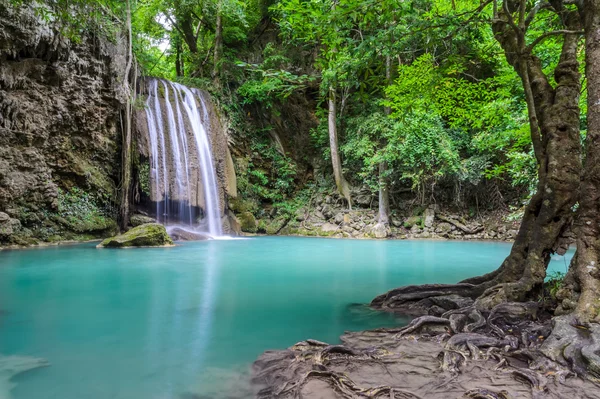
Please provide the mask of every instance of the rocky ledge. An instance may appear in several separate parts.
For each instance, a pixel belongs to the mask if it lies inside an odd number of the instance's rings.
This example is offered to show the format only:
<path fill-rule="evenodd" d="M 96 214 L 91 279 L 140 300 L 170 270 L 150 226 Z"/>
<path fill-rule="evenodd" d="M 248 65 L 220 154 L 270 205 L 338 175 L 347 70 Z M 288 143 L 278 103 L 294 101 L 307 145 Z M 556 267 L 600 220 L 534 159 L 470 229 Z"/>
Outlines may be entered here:
<path fill-rule="evenodd" d="M 137 247 L 164 247 L 173 246 L 174 244 L 163 225 L 155 223 L 149 223 L 135 227 L 124 233 L 110 238 L 105 239 L 102 243 L 97 246 L 100 248 L 114 248 Z"/>
<path fill-rule="evenodd" d="M 490 240 L 509 241 L 514 239 L 518 232 L 519 220 L 509 220 L 506 212 L 498 212 L 481 215 L 469 215 L 436 206 L 418 207 L 401 211 L 397 210 L 392 213 L 390 222 L 387 226 L 377 223 L 377 214 L 375 210 L 367 209 L 356 209 L 350 210 L 339 207 L 330 197 L 326 196 L 312 208 L 300 208 L 291 219 L 279 218 L 257 218 L 249 211 L 241 212 L 236 215 L 243 232 L 254 234 L 316 236 L 324 237 L 345 238 L 446 239 L 473 240 Z"/>

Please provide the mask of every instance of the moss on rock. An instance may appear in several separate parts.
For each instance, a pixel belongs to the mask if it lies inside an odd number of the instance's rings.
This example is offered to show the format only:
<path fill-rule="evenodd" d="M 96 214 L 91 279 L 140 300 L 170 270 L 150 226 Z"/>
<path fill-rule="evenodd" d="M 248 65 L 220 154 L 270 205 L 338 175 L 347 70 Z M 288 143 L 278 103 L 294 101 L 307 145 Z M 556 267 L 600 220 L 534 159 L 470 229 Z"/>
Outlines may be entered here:
<path fill-rule="evenodd" d="M 164 226 L 156 223 L 148 223 L 135 227 L 125 233 L 104 240 L 98 247 L 110 247 L 114 248 L 133 247 L 145 247 L 168 246 L 174 245 L 172 240 L 168 235 Z"/>
<path fill-rule="evenodd" d="M 237 216 L 240 222 L 242 232 L 255 233 L 258 231 L 258 224 L 256 219 L 252 213 L 250 212 L 243 212 Z"/>

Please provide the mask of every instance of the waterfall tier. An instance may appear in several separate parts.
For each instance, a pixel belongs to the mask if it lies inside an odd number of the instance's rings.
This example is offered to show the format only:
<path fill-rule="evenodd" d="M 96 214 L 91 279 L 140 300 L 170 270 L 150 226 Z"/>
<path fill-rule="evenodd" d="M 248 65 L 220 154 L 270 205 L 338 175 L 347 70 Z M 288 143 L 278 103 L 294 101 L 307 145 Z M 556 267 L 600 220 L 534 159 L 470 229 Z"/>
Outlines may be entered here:
<path fill-rule="evenodd" d="M 149 79 L 147 85 L 148 94 L 145 106 L 145 114 L 147 125 L 146 144 L 150 170 L 150 195 L 157 221 L 166 225 L 184 225 L 215 237 L 223 234 L 222 222 L 223 196 L 217 176 L 217 162 L 214 156 L 218 132 L 214 132 L 210 108 L 211 104 L 204 92 L 165 80 Z"/>

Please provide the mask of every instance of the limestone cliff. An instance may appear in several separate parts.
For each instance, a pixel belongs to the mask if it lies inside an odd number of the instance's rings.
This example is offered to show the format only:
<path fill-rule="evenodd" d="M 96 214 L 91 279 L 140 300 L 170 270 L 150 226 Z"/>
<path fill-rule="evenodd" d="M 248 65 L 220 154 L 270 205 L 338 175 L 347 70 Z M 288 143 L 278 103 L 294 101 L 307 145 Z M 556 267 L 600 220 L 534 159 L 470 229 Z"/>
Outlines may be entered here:
<path fill-rule="evenodd" d="M 85 238 L 105 235 L 116 228 L 112 206 L 118 180 L 120 153 L 120 116 L 124 95 L 119 89 L 123 78 L 125 53 L 124 41 L 117 38 L 112 42 L 84 33 L 77 42 L 71 41 L 61 34 L 58 27 L 41 19 L 31 6 L 25 5 L 19 8 L 9 5 L 7 0 L 0 0 L 0 244 L 28 244 L 44 241 Z"/>

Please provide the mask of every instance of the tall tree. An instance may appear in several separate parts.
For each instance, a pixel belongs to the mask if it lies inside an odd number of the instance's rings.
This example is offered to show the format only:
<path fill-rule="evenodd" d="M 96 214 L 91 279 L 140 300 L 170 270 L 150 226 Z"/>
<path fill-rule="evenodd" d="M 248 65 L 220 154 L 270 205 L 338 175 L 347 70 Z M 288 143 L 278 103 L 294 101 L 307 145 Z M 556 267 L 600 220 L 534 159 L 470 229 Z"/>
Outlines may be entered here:
<path fill-rule="evenodd" d="M 575 225 L 575 231 L 577 235 L 576 246 L 577 250 L 565 280 L 566 292 L 561 293 L 562 305 L 562 311 L 571 311 L 572 304 L 576 302 L 575 314 L 581 322 L 591 321 L 600 322 L 600 0 L 584 0 L 582 10 L 583 27 L 585 32 L 586 75 L 587 81 L 587 121 L 588 127 L 586 139 L 585 161 L 579 199 L 579 205 Z"/>
<path fill-rule="evenodd" d="M 343 176 L 342 165 L 339 149 L 337 123 L 337 101 L 335 88 L 332 86 L 329 87 L 328 106 L 328 129 L 330 148 L 331 158 L 335 182 L 338 192 L 347 200 L 349 208 L 352 209 L 352 203 L 349 184 Z"/>
<path fill-rule="evenodd" d="M 123 79 L 123 87 L 126 95 L 125 120 L 125 124 L 122 134 L 122 173 L 121 186 L 120 221 L 121 228 L 125 229 L 129 222 L 131 195 L 130 196 L 132 165 L 132 128 L 133 108 L 135 84 L 132 91 L 129 81 L 133 63 L 131 7 L 129 0 L 126 1 L 126 23 L 128 47 L 127 62 Z M 133 75 L 137 75 L 137 70 Z"/>
<path fill-rule="evenodd" d="M 496 271 L 480 277 L 469 279 L 464 282 L 477 284 L 480 291 L 488 290 L 483 298 L 491 305 L 504 300 L 524 300 L 533 290 L 542 286 L 551 254 L 561 247 L 561 236 L 570 225 L 572 218 L 572 208 L 576 202 L 579 185 L 580 162 L 579 107 L 580 84 L 579 63 L 577 57 L 578 43 L 580 39 L 580 20 L 577 11 L 567 7 L 561 0 L 553 0 L 549 3 L 539 2 L 532 6 L 526 1 L 503 0 L 498 4 L 495 0 L 492 27 L 496 38 L 504 50 L 507 60 L 520 77 L 524 89 L 528 112 L 531 137 L 538 166 L 538 179 L 537 190 L 526 207 L 519 231 L 510 254 Z M 559 60 L 554 70 L 555 86 L 544 71 L 541 60 L 534 54 L 535 47 L 546 39 L 555 36 L 562 36 L 562 47 Z M 528 44 L 527 39 L 531 25 L 542 9 L 556 19 L 557 29 L 543 33 Z"/>

